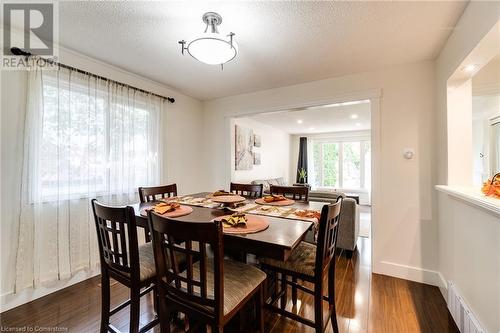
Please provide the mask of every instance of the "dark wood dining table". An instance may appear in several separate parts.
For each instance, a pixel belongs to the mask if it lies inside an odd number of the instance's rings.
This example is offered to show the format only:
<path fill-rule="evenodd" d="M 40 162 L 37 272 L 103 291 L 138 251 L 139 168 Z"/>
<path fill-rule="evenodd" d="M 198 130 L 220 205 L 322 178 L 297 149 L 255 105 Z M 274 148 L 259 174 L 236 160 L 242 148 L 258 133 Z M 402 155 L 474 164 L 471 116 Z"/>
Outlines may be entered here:
<path fill-rule="evenodd" d="M 259 256 L 280 260 L 287 260 L 291 252 L 305 237 L 308 231 L 312 229 L 313 223 L 309 221 L 298 220 L 286 218 L 266 216 L 269 223 L 269 227 L 262 231 L 256 233 L 246 234 L 224 234 L 224 249 L 232 252 L 249 253 Z M 204 221 L 209 222 L 218 217 L 233 213 L 227 209 L 221 208 L 208 208 L 195 206 L 191 206 L 194 211 L 188 215 L 176 218 L 185 221 L 202 222 Z M 137 226 L 144 228 L 148 231 L 148 219 L 140 214 L 141 209 L 151 206 L 151 203 L 145 203 L 132 205 L 135 211 Z M 293 207 L 304 209 L 309 209 L 320 210 L 325 203 L 309 201 L 310 202 L 296 202 Z M 206 197 L 210 192 L 201 192 L 203 193 L 190 194 L 191 197 Z M 246 199 L 249 203 L 254 201 L 254 199 Z"/>

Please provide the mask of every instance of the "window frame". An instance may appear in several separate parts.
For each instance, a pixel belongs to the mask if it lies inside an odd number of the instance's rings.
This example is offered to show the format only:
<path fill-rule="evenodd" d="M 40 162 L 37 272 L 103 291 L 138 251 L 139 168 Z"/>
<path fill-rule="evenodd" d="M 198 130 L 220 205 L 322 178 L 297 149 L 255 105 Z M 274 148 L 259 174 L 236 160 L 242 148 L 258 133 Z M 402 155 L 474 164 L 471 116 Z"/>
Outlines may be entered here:
<path fill-rule="evenodd" d="M 336 137 L 312 139 L 312 144 L 320 144 L 320 153 L 319 160 L 321 164 L 321 175 L 314 175 L 315 179 L 320 179 L 321 186 L 315 187 L 320 190 L 323 189 L 334 189 L 345 190 L 353 192 L 368 192 L 369 188 L 366 183 L 365 175 L 366 171 L 365 155 L 367 150 L 363 142 L 368 142 L 371 148 L 371 140 L 369 136 L 351 136 L 347 137 Z M 360 143 L 360 188 L 345 188 L 343 185 L 344 165 L 343 167 L 344 157 L 344 144 L 349 142 Z M 332 144 L 330 143 L 338 144 L 339 156 L 338 185 L 339 186 L 325 186 L 323 177 L 324 173 L 323 152 L 323 144 Z M 314 155 L 311 160 L 314 162 Z M 312 149 L 313 155 L 314 153 L 314 149 Z"/>

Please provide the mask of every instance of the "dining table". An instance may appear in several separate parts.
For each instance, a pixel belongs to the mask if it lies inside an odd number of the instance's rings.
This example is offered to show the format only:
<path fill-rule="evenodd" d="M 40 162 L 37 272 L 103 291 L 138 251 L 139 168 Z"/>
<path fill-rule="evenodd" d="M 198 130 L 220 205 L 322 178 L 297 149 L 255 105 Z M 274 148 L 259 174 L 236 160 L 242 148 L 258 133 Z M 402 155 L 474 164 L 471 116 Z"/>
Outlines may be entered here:
<path fill-rule="evenodd" d="M 264 257 L 283 261 L 287 260 L 291 253 L 306 236 L 307 233 L 314 228 L 314 222 L 309 220 L 294 219 L 277 216 L 264 216 L 269 223 L 269 227 L 259 232 L 242 234 L 224 233 L 224 249 L 229 252 L 246 254 L 250 253 L 260 257 Z M 217 206 L 212 208 L 196 206 L 190 206 L 194 209 L 190 214 L 174 218 L 188 222 L 210 222 L 219 217 L 232 214 L 234 212 L 227 207 Z M 145 229 L 147 234 L 149 233 L 148 218 L 140 213 L 155 204 L 154 202 L 132 204 L 135 212 L 137 226 Z M 326 203 L 311 201 L 296 201 L 292 207 L 303 210 L 314 210 L 321 211 L 322 206 Z M 205 198 L 212 192 L 201 192 L 199 193 L 185 195 L 194 198 Z M 245 203 L 249 204 L 254 202 L 255 198 L 246 198 Z"/>

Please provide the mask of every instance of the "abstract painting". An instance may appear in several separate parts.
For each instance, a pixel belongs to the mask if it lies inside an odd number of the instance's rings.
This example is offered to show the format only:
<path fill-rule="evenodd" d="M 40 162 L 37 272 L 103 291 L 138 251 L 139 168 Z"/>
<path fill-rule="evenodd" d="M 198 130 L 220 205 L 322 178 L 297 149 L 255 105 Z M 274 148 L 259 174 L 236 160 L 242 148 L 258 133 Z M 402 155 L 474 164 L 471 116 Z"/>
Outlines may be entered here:
<path fill-rule="evenodd" d="M 256 165 L 260 165 L 261 163 L 261 157 L 260 153 L 256 152 L 252 153 L 254 154 L 254 159 L 253 164 Z"/>
<path fill-rule="evenodd" d="M 256 134 L 254 134 L 254 147 L 261 147 L 261 136 Z"/>
<path fill-rule="evenodd" d="M 254 162 L 253 149 L 254 141 L 253 130 L 236 125 L 235 126 L 235 170 L 251 170 L 253 166 Z"/>

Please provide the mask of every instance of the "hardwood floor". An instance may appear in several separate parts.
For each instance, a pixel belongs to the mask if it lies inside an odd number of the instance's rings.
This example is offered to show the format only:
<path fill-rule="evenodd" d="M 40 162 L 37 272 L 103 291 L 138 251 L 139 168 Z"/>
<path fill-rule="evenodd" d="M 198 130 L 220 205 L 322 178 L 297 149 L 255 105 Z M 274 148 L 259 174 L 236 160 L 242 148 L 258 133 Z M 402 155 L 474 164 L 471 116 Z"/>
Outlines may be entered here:
<path fill-rule="evenodd" d="M 431 333 L 458 332 L 449 314 L 444 300 L 436 287 L 371 273 L 370 256 L 370 239 L 360 238 L 358 245 L 359 249 L 350 261 L 342 256 L 338 258 L 336 276 L 337 308 L 340 332 L 386 332 L 390 333 L 427 332 Z M 5 328 L 18 327 L 42 327 L 53 328 L 52 332 L 98 332 L 100 317 L 100 295 L 99 278 L 93 278 L 1 314 L 0 319 L 3 332 Z M 266 312 L 266 332 L 276 333 L 281 332 L 293 333 L 304 332 L 313 332 L 313 329 L 288 319 Z M 299 292 L 299 300 L 295 311 L 313 319 L 312 297 Z M 148 295 L 142 298 L 141 309 L 141 326 L 152 320 L 153 312 L 152 298 Z M 123 332 L 128 331 L 128 307 L 112 317 L 112 323 Z M 128 290 L 116 282 L 112 287 L 112 302 L 116 305 L 128 298 Z M 239 332 L 238 325 L 231 325 L 226 332 Z M 327 332 L 333 332 L 329 323 Z M 292 309 L 291 300 L 286 308 Z M 157 326 L 153 332 L 161 332 Z M 181 332 L 178 327 L 172 332 Z"/>

